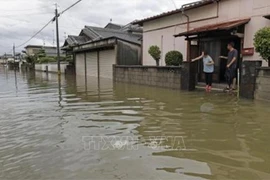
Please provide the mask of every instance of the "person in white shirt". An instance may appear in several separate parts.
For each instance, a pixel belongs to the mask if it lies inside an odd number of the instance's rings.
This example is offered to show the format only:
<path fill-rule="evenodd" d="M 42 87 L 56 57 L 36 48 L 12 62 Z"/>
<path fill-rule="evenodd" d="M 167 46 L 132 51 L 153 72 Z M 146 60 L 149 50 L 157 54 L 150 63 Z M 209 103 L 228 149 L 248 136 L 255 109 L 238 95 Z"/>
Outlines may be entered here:
<path fill-rule="evenodd" d="M 192 59 L 192 61 L 203 60 L 203 65 L 204 69 L 203 70 L 205 74 L 205 78 L 206 86 L 205 88 L 207 92 L 210 92 L 212 89 L 212 83 L 214 68 L 214 63 L 213 59 L 209 55 L 207 51 L 203 51 L 201 56 L 200 56 L 196 58 Z"/>

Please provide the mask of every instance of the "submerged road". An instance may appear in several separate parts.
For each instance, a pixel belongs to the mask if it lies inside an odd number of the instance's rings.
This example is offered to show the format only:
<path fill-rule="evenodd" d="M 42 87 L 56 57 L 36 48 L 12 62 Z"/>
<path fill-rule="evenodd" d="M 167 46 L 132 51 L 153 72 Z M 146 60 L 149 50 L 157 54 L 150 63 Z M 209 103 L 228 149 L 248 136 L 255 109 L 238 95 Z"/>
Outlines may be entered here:
<path fill-rule="evenodd" d="M 79 77 L 62 77 L 60 82 L 55 74 L 17 72 L 0 67 L 0 180 L 35 180 L 39 179 L 44 180 L 52 179 L 63 180 L 71 179 L 82 180 L 90 179 L 105 180 L 125 180 L 160 179 L 165 180 L 192 179 L 196 180 L 207 179 L 270 179 L 270 120 L 270 104 L 243 100 L 239 100 L 235 97 L 220 93 L 186 92 L 124 84 L 114 84 L 110 79 L 102 79 L 90 78 L 86 81 Z"/>

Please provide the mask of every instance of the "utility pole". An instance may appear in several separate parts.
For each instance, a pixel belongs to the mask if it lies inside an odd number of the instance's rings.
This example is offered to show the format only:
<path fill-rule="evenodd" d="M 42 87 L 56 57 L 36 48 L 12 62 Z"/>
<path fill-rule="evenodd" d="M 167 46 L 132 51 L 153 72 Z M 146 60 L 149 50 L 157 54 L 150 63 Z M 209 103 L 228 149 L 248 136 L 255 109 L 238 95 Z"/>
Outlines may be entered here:
<path fill-rule="evenodd" d="M 13 51 L 14 61 L 15 59 L 15 54 L 16 56 L 15 51 L 15 42 L 13 45 Z"/>
<path fill-rule="evenodd" d="M 54 30 L 52 30 L 53 34 L 53 47 L 55 47 L 55 35 Z"/>
<path fill-rule="evenodd" d="M 60 52 L 59 37 L 59 33 L 58 18 L 59 17 L 57 4 L 56 2 L 55 6 L 56 4 L 55 15 L 56 27 L 56 31 L 57 45 L 57 56 L 58 70 L 58 75 L 59 75 L 61 74 L 60 69 Z"/>
<path fill-rule="evenodd" d="M 7 58 L 6 53 L 5 51 L 4 59 L 4 63 L 7 64 L 7 59 L 6 56 Z"/>

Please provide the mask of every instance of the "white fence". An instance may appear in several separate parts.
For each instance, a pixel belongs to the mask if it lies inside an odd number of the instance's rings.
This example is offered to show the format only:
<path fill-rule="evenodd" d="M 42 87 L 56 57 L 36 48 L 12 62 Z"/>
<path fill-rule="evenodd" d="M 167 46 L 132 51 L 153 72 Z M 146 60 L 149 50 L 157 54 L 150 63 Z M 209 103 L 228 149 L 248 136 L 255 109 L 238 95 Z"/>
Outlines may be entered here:
<path fill-rule="evenodd" d="M 57 73 L 58 71 L 58 67 L 57 63 L 48 63 L 44 64 L 35 64 L 35 70 L 38 71 L 49 72 L 53 73 Z M 61 73 L 65 73 L 65 71 L 67 67 L 68 63 L 61 63 L 60 68 Z"/>

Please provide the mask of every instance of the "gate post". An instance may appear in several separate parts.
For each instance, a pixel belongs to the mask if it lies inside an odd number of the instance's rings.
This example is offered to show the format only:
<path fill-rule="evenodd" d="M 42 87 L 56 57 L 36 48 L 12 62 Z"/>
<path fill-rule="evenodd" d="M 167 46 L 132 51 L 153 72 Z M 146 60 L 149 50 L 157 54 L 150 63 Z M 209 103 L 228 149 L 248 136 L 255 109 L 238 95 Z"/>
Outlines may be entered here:
<path fill-rule="evenodd" d="M 256 69 L 262 66 L 262 61 L 243 61 L 242 64 L 241 71 L 240 88 L 240 96 L 244 98 L 250 99 L 254 99 L 254 96 L 256 85 L 257 70 Z"/>
<path fill-rule="evenodd" d="M 194 62 L 184 62 L 182 63 L 181 78 L 181 90 L 190 91 L 191 91 L 195 90 L 196 82 L 196 74 L 197 76 L 196 67 L 196 63 Z"/>

